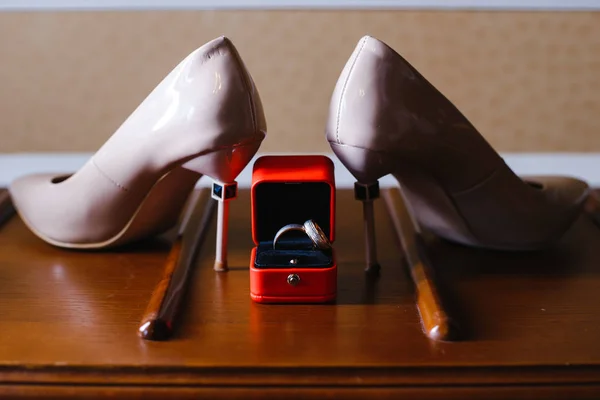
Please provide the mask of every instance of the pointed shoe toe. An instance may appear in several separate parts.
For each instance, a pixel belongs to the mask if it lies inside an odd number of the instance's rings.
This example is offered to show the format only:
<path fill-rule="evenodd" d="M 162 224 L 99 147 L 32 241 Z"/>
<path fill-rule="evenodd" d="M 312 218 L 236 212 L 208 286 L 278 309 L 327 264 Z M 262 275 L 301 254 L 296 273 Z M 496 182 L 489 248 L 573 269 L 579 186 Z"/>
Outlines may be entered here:
<path fill-rule="evenodd" d="M 115 236 L 125 223 L 122 216 L 124 209 L 117 207 L 106 207 L 103 203 L 104 199 L 116 201 L 123 198 L 118 188 L 98 175 L 95 180 L 90 179 L 80 180 L 78 176 L 43 174 L 24 176 L 12 182 L 9 188 L 15 207 L 26 225 L 39 237 L 52 244 L 63 247 L 77 247 L 76 244 L 83 246 L 90 243 L 102 242 L 107 238 Z M 97 193 L 103 191 L 103 196 Z M 89 195 L 89 201 L 84 199 Z M 85 167 L 80 171 L 85 171 Z M 115 223 L 120 220 L 120 224 Z"/>
<path fill-rule="evenodd" d="M 56 224 L 62 220 L 60 215 L 55 219 L 45 212 L 46 207 L 51 207 L 51 202 L 47 201 L 48 194 L 52 191 L 53 181 L 62 180 L 69 175 L 41 174 L 22 176 L 9 184 L 9 192 L 13 203 L 19 215 L 26 225 L 35 233 L 39 236 L 49 234 L 54 238 L 51 240 L 60 240 L 60 235 L 56 236 L 52 231 Z"/>
<path fill-rule="evenodd" d="M 181 210 L 199 178 L 204 175 L 225 183 L 232 182 L 254 156 L 266 134 L 266 123 L 260 97 L 253 81 L 237 51 L 229 39 L 222 37 L 211 41 L 191 53 L 170 72 L 85 165 L 71 176 L 41 174 L 24 177 L 13 182 L 10 191 L 16 208 L 28 227 L 42 239 L 56 246 L 83 249 L 96 249 L 120 245 L 162 232 L 176 223 Z"/>
<path fill-rule="evenodd" d="M 386 44 L 370 36 L 365 36 L 360 40 L 341 73 L 332 95 L 326 129 L 326 137 L 336 155 L 361 184 L 373 185 L 384 175 L 391 174 L 397 179 L 419 225 L 446 239 L 471 246 L 507 250 L 530 250 L 547 246 L 560 237 L 578 216 L 588 189 L 585 182 L 567 178 L 540 178 L 541 189 L 526 183 L 512 172 L 502 159 L 460 111 L 407 61 Z"/>

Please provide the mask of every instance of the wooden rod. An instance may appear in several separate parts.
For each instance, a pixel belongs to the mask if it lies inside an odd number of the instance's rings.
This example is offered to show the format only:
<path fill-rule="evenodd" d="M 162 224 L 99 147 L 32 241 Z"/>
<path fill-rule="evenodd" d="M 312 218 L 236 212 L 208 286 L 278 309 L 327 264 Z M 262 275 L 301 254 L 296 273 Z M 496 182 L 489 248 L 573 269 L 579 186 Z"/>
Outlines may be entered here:
<path fill-rule="evenodd" d="M 10 197 L 9 193 L 7 189 L 0 189 L 0 226 L 6 222 L 15 214 L 15 210 Z"/>
<path fill-rule="evenodd" d="M 430 339 L 443 341 L 454 340 L 458 337 L 457 327 L 444 308 L 434 279 L 434 275 L 426 255 L 424 243 L 417 224 L 412 218 L 405 201 L 399 189 L 392 188 L 383 190 L 383 196 L 397 236 L 403 249 L 412 279 L 415 285 L 417 300 L 417 305 L 425 333 Z"/>
<path fill-rule="evenodd" d="M 138 329 L 138 335 L 142 338 L 148 340 L 167 340 L 172 334 L 182 306 L 182 300 L 186 292 L 195 265 L 194 261 L 205 239 L 215 208 L 216 201 L 211 198 L 209 189 L 200 191 L 197 201 L 190 201 L 189 206 L 192 210 L 187 210 L 188 216 L 182 221 L 179 233 L 172 246 L 166 261 L 162 276 L 152 294 Z M 193 210 L 201 210 L 202 214 L 200 222 L 188 224 L 187 221 L 192 220 Z"/>

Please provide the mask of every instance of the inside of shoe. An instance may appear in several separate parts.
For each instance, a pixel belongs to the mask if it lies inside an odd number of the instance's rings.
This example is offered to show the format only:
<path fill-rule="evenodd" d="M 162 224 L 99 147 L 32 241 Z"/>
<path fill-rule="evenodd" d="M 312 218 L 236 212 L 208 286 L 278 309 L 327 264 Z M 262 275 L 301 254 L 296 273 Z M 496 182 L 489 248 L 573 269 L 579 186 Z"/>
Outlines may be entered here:
<path fill-rule="evenodd" d="M 69 177 L 70 179 L 71 175 L 60 175 L 51 179 L 51 183 L 53 184 L 57 184 L 66 181 Z"/>
<path fill-rule="evenodd" d="M 544 188 L 542 184 L 538 182 L 526 180 L 524 180 L 525 183 L 531 187 L 535 189 L 541 190 Z"/>

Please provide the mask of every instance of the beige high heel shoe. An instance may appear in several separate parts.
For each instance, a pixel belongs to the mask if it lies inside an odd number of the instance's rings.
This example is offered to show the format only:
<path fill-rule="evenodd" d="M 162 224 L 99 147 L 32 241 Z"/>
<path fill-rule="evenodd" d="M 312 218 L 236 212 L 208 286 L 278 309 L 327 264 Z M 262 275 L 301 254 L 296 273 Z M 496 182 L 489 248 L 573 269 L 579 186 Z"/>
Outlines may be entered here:
<path fill-rule="evenodd" d="M 266 134 L 266 123 L 259 94 L 235 47 L 227 38 L 221 37 L 204 45 L 185 58 L 149 95 L 88 162 L 72 176 L 34 175 L 18 179 L 11 184 L 10 193 L 21 218 L 33 232 L 48 243 L 64 248 L 97 249 L 119 245 L 162 232 L 173 226 L 189 194 L 201 176 L 206 175 L 218 181 L 215 190 L 218 198 L 225 201 L 235 196 L 234 180 L 255 154 Z M 226 268 L 227 204 L 221 203 L 216 268 Z"/>
<path fill-rule="evenodd" d="M 383 42 L 368 36 L 361 39 L 343 70 L 332 95 L 326 136 L 335 154 L 357 179 L 356 194 L 364 203 L 368 268 L 378 268 L 375 246 L 372 200 L 378 196 L 377 179 L 391 173 L 399 182 L 403 195 L 420 225 L 445 239 L 467 245 L 492 249 L 515 250 L 539 249 L 558 239 L 579 215 L 589 190 L 587 184 L 579 180 L 565 177 L 530 177 L 521 179 L 512 172 L 502 159 L 455 106 L 402 57 Z"/>

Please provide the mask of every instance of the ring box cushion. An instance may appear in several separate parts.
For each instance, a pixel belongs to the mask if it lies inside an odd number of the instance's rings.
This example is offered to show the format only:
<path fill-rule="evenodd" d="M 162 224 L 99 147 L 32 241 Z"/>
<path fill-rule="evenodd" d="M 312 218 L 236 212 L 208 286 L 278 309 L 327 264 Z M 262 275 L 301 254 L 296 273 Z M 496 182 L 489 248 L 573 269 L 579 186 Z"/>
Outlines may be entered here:
<path fill-rule="evenodd" d="M 332 256 L 331 252 L 320 250 L 315 250 L 305 243 L 293 243 L 294 248 L 279 250 L 274 250 L 271 243 L 262 243 L 257 247 L 256 258 L 254 262 L 254 268 L 261 268 L 290 267 L 290 260 L 296 260 L 295 268 L 327 268 L 332 266 Z M 295 247 L 300 245 L 303 247 Z"/>
<path fill-rule="evenodd" d="M 335 234 L 335 184 L 333 164 L 326 156 L 264 156 L 258 159 L 254 165 L 251 194 L 252 220 L 252 236 L 256 246 L 253 250 L 250 264 L 251 296 L 257 302 L 320 302 L 329 301 L 335 298 L 337 269 L 334 250 L 325 250 L 315 249 L 311 240 L 303 231 L 290 231 L 280 236 L 275 249 L 272 240 L 279 229 L 288 224 L 302 224 L 310 218 L 319 225 L 327 237 L 333 242 Z M 285 280 L 291 274 L 297 274 L 300 278 L 300 283 L 292 286 Z"/>

